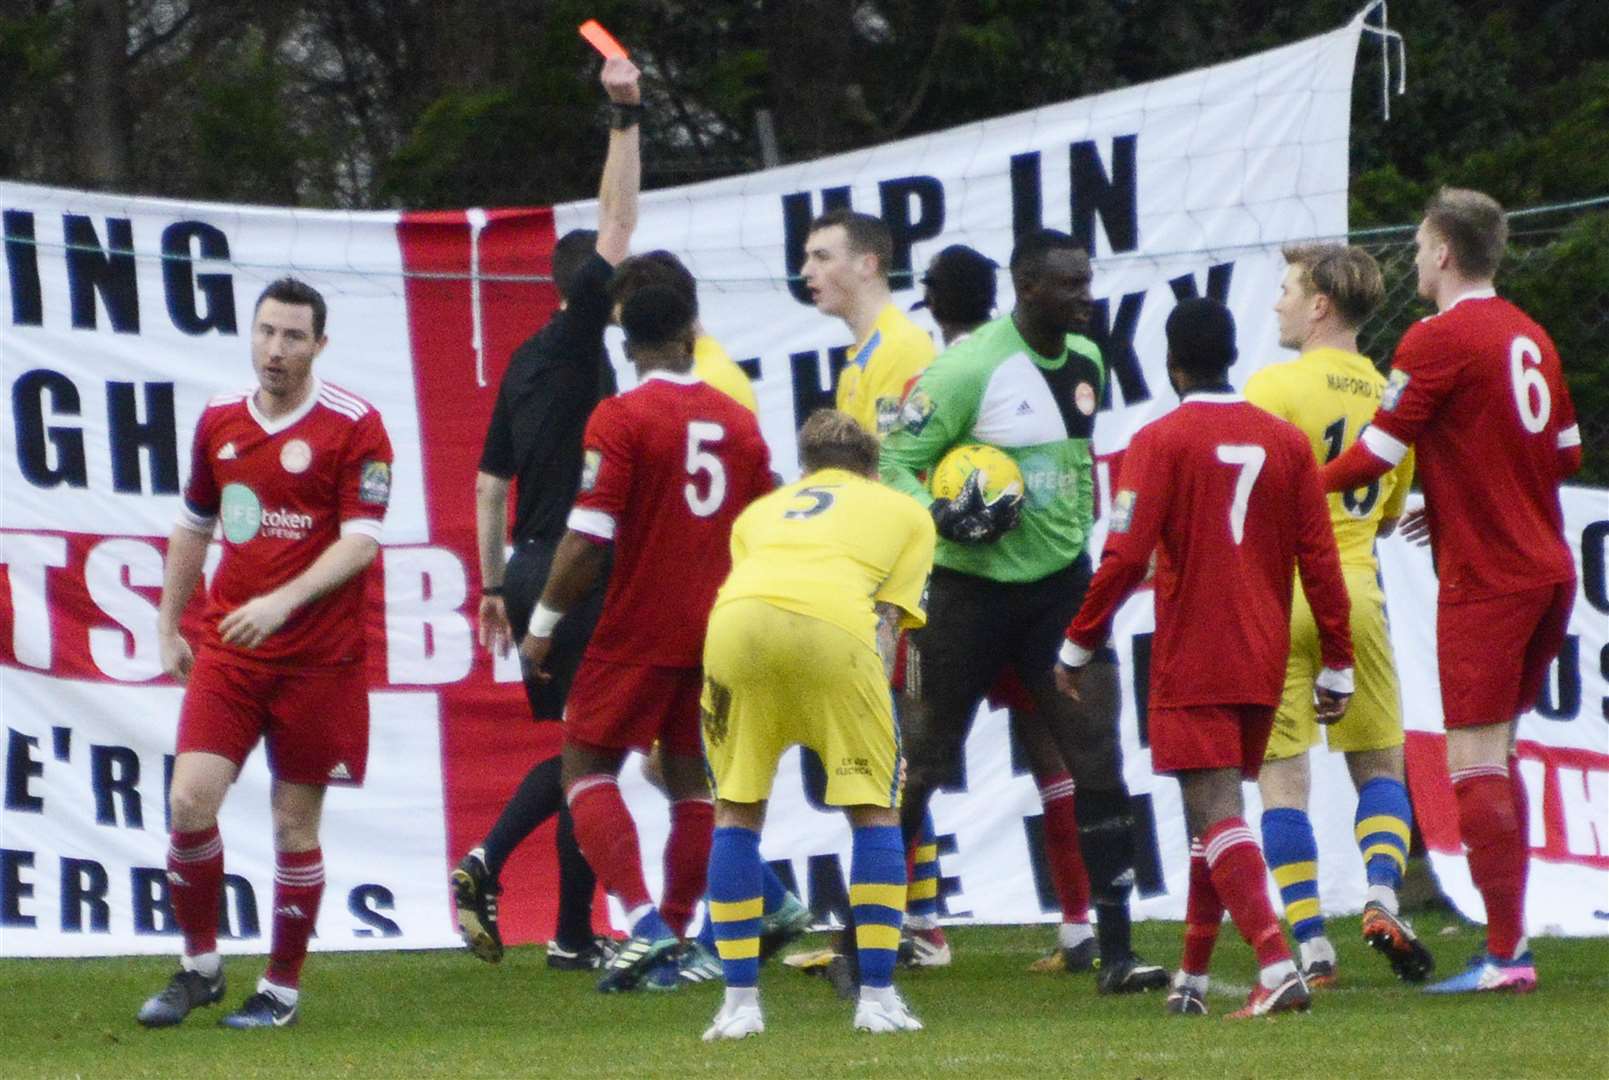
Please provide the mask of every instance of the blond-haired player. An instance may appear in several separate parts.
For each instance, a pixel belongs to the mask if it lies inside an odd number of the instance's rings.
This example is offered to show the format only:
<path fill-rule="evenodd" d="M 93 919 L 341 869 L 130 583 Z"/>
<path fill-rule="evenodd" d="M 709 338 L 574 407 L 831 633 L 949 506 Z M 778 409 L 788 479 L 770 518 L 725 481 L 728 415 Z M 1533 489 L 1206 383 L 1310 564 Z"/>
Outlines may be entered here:
<path fill-rule="evenodd" d="M 1414 468 L 1411 456 L 1391 472 L 1365 487 L 1327 496 L 1351 604 L 1351 628 L 1356 656 L 1356 691 L 1344 718 L 1324 731 L 1329 750 L 1343 752 L 1359 799 L 1353 830 L 1365 864 L 1368 886 L 1362 933 L 1404 979 L 1421 982 L 1432 968 L 1431 957 L 1398 914 L 1397 894 L 1409 846 L 1413 818 L 1405 785 L 1401 705 L 1375 551 L 1376 537 L 1391 534 L 1401 513 Z M 1302 429 L 1321 463 L 1336 458 L 1355 442 L 1374 414 L 1388 381 L 1357 348 L 1357 329 L 1380 303 L 1385 289 L 1374 258 L 1358 246 L 1316 244 L 1287 247 L 1287 265 L 1276 307 L 1281 346 L 1301 350 L 1297 359 L 1263 368 L 1246 382 L 1246 399 Z M 1303 974 L 1312 987 L 1334 984 L 1337 954 L 1325 935 L 1319 903 L 1316 841 L 1307 809 L 1310 789 L 1309 751 L 1319 740 L 1312 687 L 1320 668 L 1318 633 L 1304 594 L 1296 588 L 1292 608 L 1292 642 L 1285 687 L 1259 779 L 1265 809 L 1261 824 L 1264 851 L 1300 949 Z"/>
<path fill-rule="evenodd" d="M 896 631 L 925 622 L 924 600 L 935 544 L 935 528 L 924 506 L 877 482 L 878 441 L 842 411 L 820 411 L 805 423 L 799 439 L 804 478 L 757 500 L 739 516 L 732 530 L 732 571 L 717 596 L 705 642 L 702 734 L 717 799 L 708 881 L 711 915 L 727 988 L 725 1002 L 704 1036 L 707 1042 L 763 1032 L 757 985 L 763 900 L 759 836 L 779 757 L 792 744 L 810 748 L 826 766 L 825 803 L 843 808 L 853 827 L 850 894 L 861 990 L 853 1026 L 880 1034 L 922 1028 L 891 985 L 906 891 L 905 853 L 898 812 L 903 772 L 888 680 Z"/>

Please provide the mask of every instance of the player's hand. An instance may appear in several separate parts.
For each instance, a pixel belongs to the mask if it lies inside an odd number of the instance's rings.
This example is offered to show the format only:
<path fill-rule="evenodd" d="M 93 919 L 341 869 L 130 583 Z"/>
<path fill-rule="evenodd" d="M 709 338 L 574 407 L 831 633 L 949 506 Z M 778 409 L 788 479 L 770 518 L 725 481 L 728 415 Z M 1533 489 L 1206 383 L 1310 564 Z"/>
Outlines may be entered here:
<path fill-rule="evenodd" d="M 527 633 L 521 643 L 519 651 L 527 664 L 529 675 L 542 682 L 550 681 L 552 676 L 542 668 L 552 648 L 553 641 L 550 636 L 538 637 Z"/>
<path fill-rule="evenodd" d="M 161 633 L 159 637 L 159 654 L 163 672 L 182 685 L 186 683 L 194 664 L 193 650 L 185 638 L 178 631 L 170 633 Z"/>
<path fill-rule="evenodd" d="M 1073 668 L 1059 661 L 1054 666 L 1054 679 L 1058 691 L 1065 696 L 1076 701 L 1081 700 L 1080 685 L 1084 668 Z"/>
<path fill-rule="evenodd" d="M 635 105 L 642 103 L 639 84 L 640 74 L 639 70 L 628 58 L 618 57 L 605 60 L 600 79 L 612 103 Z"/>
<path fill-rule="evenodd" d="M 1398 533 L 1405 540 L 1419 546 L 1428 546 L 1430 539 L 1428 516 L 1425 508 L 1421 506 L 1407 511 L 1403 514 L 1398 525 Z"/>
<path fill-rule="evenodd" d="M 292 606 L 276 591 L 253 598 L 224 616 L 217 625 L 220 638 L 225 643 L 251 649 L 256 647 L 283 626 L 293 611 Z"/>
<path fill-rule="evenodd" d="M 1343 718 L 1351 698 L 1352 694 L 1341 694 L 1321 688 L 1315 688 L 1315 717 L 1318 723 L 1326 725 L 1334 724 Z"/>
<path fill-rule="evenodd" d="M 499 657 L 506 656 L 513 643 L 513 636 L 503 597 L 483 595 L 480 600 L 477 633 L 479 644 Z"/>

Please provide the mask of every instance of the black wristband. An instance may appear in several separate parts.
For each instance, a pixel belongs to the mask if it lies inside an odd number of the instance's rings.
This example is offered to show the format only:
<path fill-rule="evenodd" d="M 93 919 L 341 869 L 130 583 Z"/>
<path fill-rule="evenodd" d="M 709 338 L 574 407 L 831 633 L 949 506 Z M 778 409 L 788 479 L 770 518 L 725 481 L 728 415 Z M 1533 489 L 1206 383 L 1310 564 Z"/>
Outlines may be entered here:
<path fill-rule="evenodd" d="M 504 590 L 502 585 L 497 586 L 483 587 L 480 594 L 485 597 L 495 597 L 499 598 L 503 596 Z"/>
<path fill-rule="evenodd" d="M 610 105 L 610 129 L 615 130 L 627 130 L 639 124 L 643 116 L 644 108 L 641 103 L 632 104 L 615 102 Z"/>

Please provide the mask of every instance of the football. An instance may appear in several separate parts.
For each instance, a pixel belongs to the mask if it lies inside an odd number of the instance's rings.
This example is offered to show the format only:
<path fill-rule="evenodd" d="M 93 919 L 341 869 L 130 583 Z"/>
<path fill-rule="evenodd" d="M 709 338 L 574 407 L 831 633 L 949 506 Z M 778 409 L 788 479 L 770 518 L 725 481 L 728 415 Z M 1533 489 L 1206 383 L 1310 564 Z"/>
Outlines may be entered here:
<path fill-rule="evenodd" d="M 1003 495 L 1020 500 L 1024 492 L 1023 478 L 1017 463 L 1005 452 L 995 447 L 981 444 L 963 444 L 950 449 L 932 470 L 929 487 L 934 497 L 952 499 L 959 494 L 969 477 L 976 471 L 982 474 L 980 484 L 986 501 L 991 502 Z"/>

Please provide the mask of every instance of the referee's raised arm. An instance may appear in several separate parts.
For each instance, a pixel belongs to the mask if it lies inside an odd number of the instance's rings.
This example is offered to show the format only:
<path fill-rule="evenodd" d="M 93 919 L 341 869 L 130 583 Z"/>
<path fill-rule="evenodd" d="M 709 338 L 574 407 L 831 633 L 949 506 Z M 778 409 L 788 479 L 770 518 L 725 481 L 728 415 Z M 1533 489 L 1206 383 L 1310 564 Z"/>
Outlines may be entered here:
<path fill-rule="evenodd" d="M 617 265 L 627 257 L 638 214 L 638 198 L 641 184 L 640 121 L 643 109 L 639 84 L 640 73 L 635 65 L 625 57 L 607 59 L 600 77 L 611 103 L 609 144 L 599 189 L 597 253 L 612 265 Z"/>

